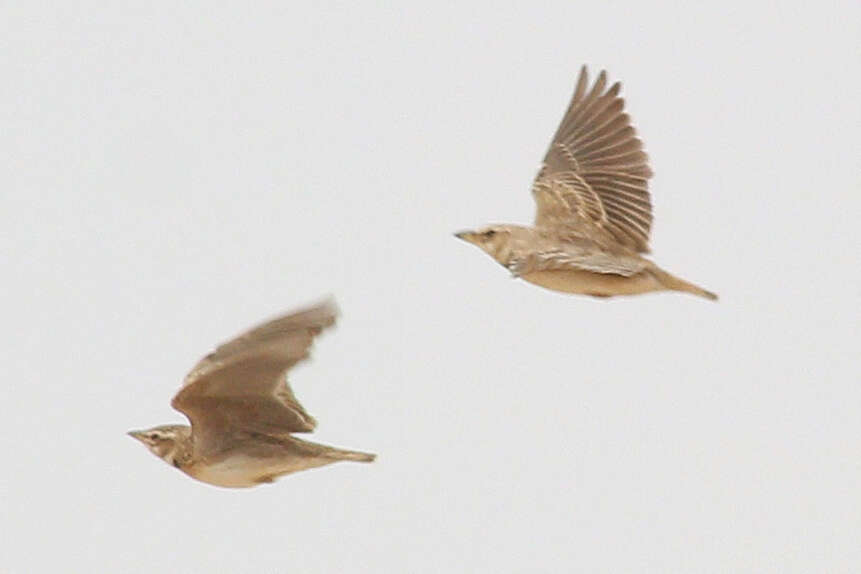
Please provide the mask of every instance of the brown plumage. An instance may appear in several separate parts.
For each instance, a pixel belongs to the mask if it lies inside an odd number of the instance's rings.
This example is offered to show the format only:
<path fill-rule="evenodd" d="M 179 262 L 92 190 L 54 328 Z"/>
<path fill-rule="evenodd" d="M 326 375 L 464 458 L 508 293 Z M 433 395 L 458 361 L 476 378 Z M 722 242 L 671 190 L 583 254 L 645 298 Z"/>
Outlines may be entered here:
<path fill-rule="evenodd" d="M 154 454 L 196 479 L 223 487 L 247 487 L 272 481 L 279 476 L 344 460 L 372 462 L 376 455 L 340 449 L 299 439 L 291 433 L 312 432 L 317 424 L 297 400 L 286 379 L 286 371 L 308 357 L 313 338 L 336 321 L 337 309 L 331 300 L 302 310 L 273 319 L 227 342 L 202 359 L 187 376 L 183 386 L 173 399 L 171 405 L 189 418 L 192 426 L 166 425 L 128 434 L 144 443 Z"/>
<path fill-rule="evenodd" d="M 647 157 L 624 109 L 624 101 L 619 95 L 622 86 L 617 82 L 607 88 L 606 72 L 602 71 L 590 89 L 585 65 L 581 70 L 573 97 L 546 153 L 532 190 L 536 205 L 535 223 L 532 227 L 513 225 L 493 225 L 474 231 L 459 232 L 456 236 L 478 246 L 511 271 L 514 276 L 553 290 L 602 297 L 666 290 L 683 291 L 716 300 L 716 295 L 670 274 L 639 254 L 649 252 L 648 242 L 652 219 L 648 181 L 652 174 Z"/>

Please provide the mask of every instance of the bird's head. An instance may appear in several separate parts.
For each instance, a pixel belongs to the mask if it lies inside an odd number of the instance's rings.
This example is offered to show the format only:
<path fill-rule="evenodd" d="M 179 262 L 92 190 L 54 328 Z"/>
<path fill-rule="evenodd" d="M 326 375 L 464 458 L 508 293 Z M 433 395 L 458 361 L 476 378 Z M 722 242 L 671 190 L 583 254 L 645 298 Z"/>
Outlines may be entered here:
<path fill-rule="evenodd" d="M 506 266 L 511 246 L 512 236 L 520 226 L 510 225 L 491 225 L 475 230 L 471 230 L 463 231 L 453 234 L 458 238 L 475 245 L 490 255 L 499 262 Z"/>
<path fill-rule="evenodd" d="M 145 430 L 130 431 L 127 434 L 143 443 L 152 453 L 170 464 L 175 464 L 175 458 L 179 443 L 189 438 L 189 427 L 181 425 L 164 425 Z"/>

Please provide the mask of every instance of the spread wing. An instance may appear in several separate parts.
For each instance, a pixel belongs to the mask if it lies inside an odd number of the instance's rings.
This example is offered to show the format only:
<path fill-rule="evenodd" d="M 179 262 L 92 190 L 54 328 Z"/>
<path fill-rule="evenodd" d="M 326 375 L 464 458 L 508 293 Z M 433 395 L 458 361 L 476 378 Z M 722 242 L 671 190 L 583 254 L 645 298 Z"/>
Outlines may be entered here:
<path fill-rule="evenodd" d="M 308 308 L 273 319 L 225 343 L 201 360 L 187 376 L 183 386 L 173 399 L 171 405 L 191 420 L 196 450 L 211 452 L 219 450 L 238 432 L 254 432 L 277 436 L 293 432 L 311 432 L 317 423 L 305 410 L 295 397 L 285 377 L 286 372 L 294 365 L 308 357 L 313 338 L 336 321 L 337 309 L 333 301 L 329 300 Z"/>
<path fill-rule="evenodd" d="M 514 276 L 519 276 L 538 271 L 577 269 L 591 271 L 595 273 L 629 276 L 635 275 L 644 269 L 647 265 L 646 261 L 638 256 L 608 253 L 600 250 L 576 250 L 556 249 L 530 252 L 525 258 L 514 258 L 508 267 Z"/>
<path fill-rule="evenodd" d="M 603 70 L 589 90 L 586 66 L 581 69 L 573 97 L 544 158 L 542 167 L 533 185 L 533 192 L 537 205 L 535 225 L 539 227 L 551 227 L 563 232 L 566 227 L 582 233 L 608 236 L 621 244 L 638 252 L 648 252 L 648 240 L 652 219 L 648 180 L 652 174 L 647 157 L 624 109 L 624 100 L 618 96 L 621 86 L 618 82 L 606 90 L 606 74 Z"/>

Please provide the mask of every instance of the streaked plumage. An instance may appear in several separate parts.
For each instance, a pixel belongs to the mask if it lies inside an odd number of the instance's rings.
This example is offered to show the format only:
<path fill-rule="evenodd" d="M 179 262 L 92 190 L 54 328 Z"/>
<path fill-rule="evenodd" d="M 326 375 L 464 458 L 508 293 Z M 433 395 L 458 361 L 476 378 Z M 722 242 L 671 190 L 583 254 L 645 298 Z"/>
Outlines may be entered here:
<path fill-rule="evenodd" d="M 187 376 L 183 386 L 173 399 L 171 405 L 187 416 L 192 426 L 168 425 L 128 433 L 144 443 L 154 454 L 196 479 L 223 487 L 247 487 L 272 481 L 279 476 L 344 460 L 372 462 L 376 455 L 339 449 L 298 439 L 291 433 L 312 432 L 317 424 L 297 400 L 286 379 L 286 371 L 308 357 L 313 338 L 336 321 L 337 310 L 332 300 L 319 304 L 269 321 L 220 346 L 200 361 Z"/>
<path fill-rule="evenodd" d="M 622 86 L 618 82 L 607 88 L 606 72 L 602 71 L 590 89 L 585 65 L 581 70 L 571 102 L 553 138 L 532 188 L 536 210 L 534 226 L 494 225 L 478 230 L 461 232 L 456 236 L 480 247 L 517 277 L 552 290 L 603 297 L 666 290 L 685 291 L 716 300 L 716 295 L 671 275 L 640 255 L 649 252 L 648 242 L 652 219 L 648 181 L 652 174 L 647 157 L 624 109 L 624 100 L 618 95 Z"/>

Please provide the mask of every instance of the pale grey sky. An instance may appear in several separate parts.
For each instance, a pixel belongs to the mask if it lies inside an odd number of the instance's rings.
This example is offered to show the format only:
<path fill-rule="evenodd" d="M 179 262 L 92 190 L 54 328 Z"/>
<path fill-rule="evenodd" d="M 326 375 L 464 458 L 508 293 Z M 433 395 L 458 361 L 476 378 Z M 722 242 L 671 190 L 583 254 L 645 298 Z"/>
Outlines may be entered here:
<path fill-rule="evenodd" d="M 0 479 L 0 572 L 28 572 L 857 572 L 861 566 L 861 392 L 859 382 L 861 173 L 859 169 L 861 5 L 857 2 L 592 2 L 383 5 L 196 2 L 183 3 L 17 2 L 0 7 L 0 171 L 5 381 L 0 387 L 3 469 Z M 507 277 L 507 271 L 450 232 L 491 222 L 529 222 L 534 210 L 528 188 L 584 62 L 623 81 L 628 109 L 653 161 L 654 259 L 663 267 L 722 295 L 718 304 L 677 293 L 606 301 L 555 294 Z M 380 453 L 375 465 L 342 464 L 294 475 L 255 490 L 229 491 L 196 482 L 162 463 L 124 434 L 127 429 L 184 420 L 168 404 L 187 370 L 210 348 L 260 320 L 329 294 L 343 309 L 339 327 L 319 340 L 312 360 L 291 377 L 297 394 L 320 423 L 315 440 Z"/>

